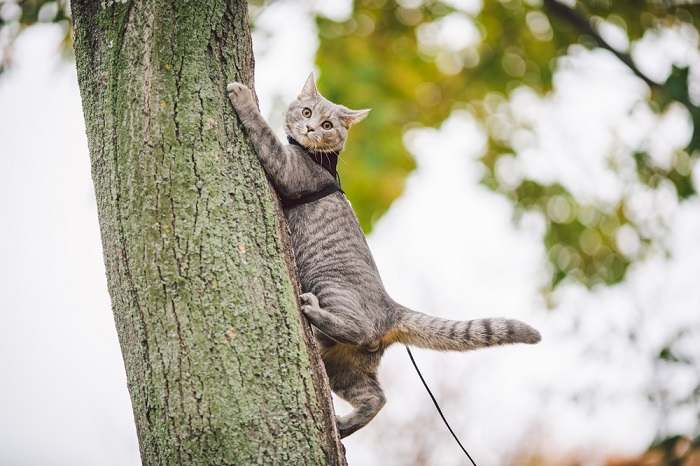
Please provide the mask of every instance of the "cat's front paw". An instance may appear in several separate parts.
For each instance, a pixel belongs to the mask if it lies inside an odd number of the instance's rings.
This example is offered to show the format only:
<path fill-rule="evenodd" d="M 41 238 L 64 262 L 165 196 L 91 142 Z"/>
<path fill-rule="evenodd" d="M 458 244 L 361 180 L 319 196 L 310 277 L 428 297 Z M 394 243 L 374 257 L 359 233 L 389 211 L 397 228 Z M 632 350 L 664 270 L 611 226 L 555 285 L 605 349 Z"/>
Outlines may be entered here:
<path fill-rule="evenodd" d="M 253 103 L 253 96 L 251 91 L 248 87 L 241 83 L 237 82 L 232 82 L 227 85 L 227 93 L 230 100 L 233 105 L 237 110 L 243 108 L 247 105 Z"/>

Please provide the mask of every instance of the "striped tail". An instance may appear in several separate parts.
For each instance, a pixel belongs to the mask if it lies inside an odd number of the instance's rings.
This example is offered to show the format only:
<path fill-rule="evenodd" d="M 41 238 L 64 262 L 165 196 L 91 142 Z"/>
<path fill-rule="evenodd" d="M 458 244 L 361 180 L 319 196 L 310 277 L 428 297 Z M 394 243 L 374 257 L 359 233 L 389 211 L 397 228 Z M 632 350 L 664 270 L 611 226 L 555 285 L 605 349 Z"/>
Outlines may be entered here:
<path fill-rule="evenodd" d="M 516 343 L 524 343 L 533 344 L 539 342 L 541 338 L 539 332 L 529 325 L 517 320 L 498 318 L 477 319 L 466 321 L 457 321 L 431 316 L 411 310 L 402 306 L 398 306 L 400 317 L 394 329 L 395 340 L 402 343 L 423 348 L 445 351 L 466 351 L 484 347 Z"/>

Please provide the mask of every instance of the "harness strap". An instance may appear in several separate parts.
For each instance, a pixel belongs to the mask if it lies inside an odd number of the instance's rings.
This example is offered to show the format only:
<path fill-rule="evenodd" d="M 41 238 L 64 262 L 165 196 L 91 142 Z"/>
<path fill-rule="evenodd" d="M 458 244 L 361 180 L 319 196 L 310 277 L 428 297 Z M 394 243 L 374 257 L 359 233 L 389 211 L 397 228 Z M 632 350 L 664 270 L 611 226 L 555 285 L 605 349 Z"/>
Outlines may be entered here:
<path fill-rule="evenodd" d="M 325 187 L 318 191 L 309 193 L 297 198 L 281 198 L 282 204 L 285 209 L 290 209 L 305 204 L 317 201 L 336 192 L 344 193 L 337 184 L 333 183 Z"/>
<path fill-rule="evenodd" d="M 288 143 L 301 147 L 306 155 L 310 157 L 313 161 L 330 173 L 338 181 L 328 185 L 318 191 L 306 194 L 297 198 L 287 198 L 280 196 L 282 204 L 285 209 L 290 209 L 305 204 L 317 201 L 336 192 L 344 193 L 340 185 L 340 178 L 336 168 L 339 154 L 337 152 L 329 153 L 320 153 L 310 150 L 303 146 L 291 136 L 288 136 Z"/>

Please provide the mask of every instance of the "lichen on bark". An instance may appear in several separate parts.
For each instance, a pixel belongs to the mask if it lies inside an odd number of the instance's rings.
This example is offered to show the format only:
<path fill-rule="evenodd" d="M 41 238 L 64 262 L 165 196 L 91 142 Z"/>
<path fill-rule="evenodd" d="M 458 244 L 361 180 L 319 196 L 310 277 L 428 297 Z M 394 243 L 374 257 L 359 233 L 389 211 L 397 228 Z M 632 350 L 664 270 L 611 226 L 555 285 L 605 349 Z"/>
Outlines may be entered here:
<path fill-rule="evenodd" d="M 299 317 L 297 291 L 283 219 L 276 199 L 224 93 L 227 81 L 236 80 L 253 85 L 253 61 L 246 2 L 230 0 L 96 2 L 92 0 L 73 0 L 75 50 L 109 287 L 144 464 L 346 464 L 337 434 L 324 371 L 307 324 Z"/>

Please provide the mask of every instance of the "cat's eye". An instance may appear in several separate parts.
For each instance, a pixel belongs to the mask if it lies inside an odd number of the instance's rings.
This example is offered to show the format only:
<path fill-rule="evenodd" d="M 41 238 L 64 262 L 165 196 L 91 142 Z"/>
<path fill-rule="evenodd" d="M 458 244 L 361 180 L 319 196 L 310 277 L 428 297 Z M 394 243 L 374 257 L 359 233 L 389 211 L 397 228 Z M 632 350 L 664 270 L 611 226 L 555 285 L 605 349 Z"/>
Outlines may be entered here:
<path fill-rule="evenodd" d="M 322 124 L 322 128 L 326 130 L 329 130 L 333 128 L 333 124 L 329 121 L 324 121 Z"/>
<path fill-rule="evenodd" d="M 307 107 L 306 107 L 302 109 L 302 115 L 307 118 L 311 117 L 312 113 L 311 109 Z"/>

